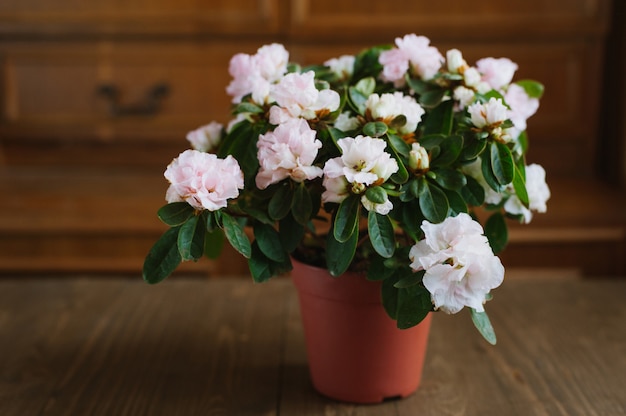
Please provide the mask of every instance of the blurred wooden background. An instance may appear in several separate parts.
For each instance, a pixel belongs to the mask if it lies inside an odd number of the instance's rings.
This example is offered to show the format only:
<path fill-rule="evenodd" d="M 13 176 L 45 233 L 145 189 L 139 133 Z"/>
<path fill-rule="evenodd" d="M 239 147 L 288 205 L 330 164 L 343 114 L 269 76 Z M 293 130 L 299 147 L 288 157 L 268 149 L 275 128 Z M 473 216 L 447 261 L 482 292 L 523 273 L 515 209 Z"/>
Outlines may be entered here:
<path fill-rule="evenodd" d="M 165 228 L 156 217 L 156 211 L 164 202 L 166 182 L 161 175 L 169 161 L 187 147 L 186 132 L 214 120 L 228 122 L 228 99 L 224 90 L 230 79 L 227 70 L 230 57 L 237 52 L 253 53 L 262 44 L 281 41 L 291 53 L 291 59 L 304 64 L 320 61 L 378 43 L 389 43 L 408 32 L 426 35 L 443 53 L 452 46 L 461 49 L 470 64 L 483 57 L 508 57 L 519 64 L 518 78 L 535 78 L 547 86 L 539 113 L 528 121 L 531 146 L 528 161 L 544 165 L 553 195 L 546 215 L 536 215 L 531 225 L 512 228 L 510 245 L 502 257 L 506 266 L 576 268 L 590 275 L 626 273 L 626 216 L 624 190 L 626 179 L 626 120 L 624 76 L 625 65 L 624 2 L 617 0 L 497 0 L 436 2 L 423 0 L 374 2 L 313 0 L 236 0 L 201 2 L 190 0 L 126 0 L 123 5 L 115 0 L 8 0 L 0 5 L 0 273 L 139 273 L 147 250 Z M 220 260 L 187 264 L 184 270 L 212 275 L 246 273 L 246 263 L 230 249 Z M 117 90 L 119 100 L 116 108 L 104 95 Z M 147 105 L 146 96 L 157 95 L 154 106 Z"/>

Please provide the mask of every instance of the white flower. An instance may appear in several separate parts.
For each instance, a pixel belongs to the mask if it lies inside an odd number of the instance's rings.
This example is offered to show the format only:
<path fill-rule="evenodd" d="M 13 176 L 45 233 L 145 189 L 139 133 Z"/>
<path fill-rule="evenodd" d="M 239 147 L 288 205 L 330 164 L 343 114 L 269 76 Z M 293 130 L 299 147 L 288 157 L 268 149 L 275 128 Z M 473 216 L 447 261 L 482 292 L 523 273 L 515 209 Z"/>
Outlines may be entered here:
<path fill-rule="evenodd" d="M 463 58 L 461 51 L 457 49 L 451 49 L 446 52 L 446 56 L 447 66 L 448 71 L 452 73 L 460 73 L 467 67 L 467 63 Z"/>
<path fill-rule="evenodd" d="M 217 148 L 221 140 L 223 127 L 221 124 L 214 121 L 206 125 L 192 131 L 187 134 L 186 138 L 190 143 L 193 149 L 205 152 L 209 152 Z"/>
<path fill-rule="evenodd" d="M 462 86 L 457 86 L 453 92 L 453 96 L 454 100 L 458 102 L 459 108 L 461 111 L 473 102 L 475 98 L 475 93 L 472 89 Z"/>
<path fill-rule="evenodd" d="M 328 67 L 341 79 L 347 79 L 351 77 L 353 73 L 354 67 L 355 57 L 351 55 L 343 55 L 338 58 L 333 58 L 328 60 L 324 62 L 324 65 Z"/>
<path fill-rule="evenodd" d="M 258 150 L 257 156 L 260 164 L 260 168 L 255 179 L 258 188 L 263 189 L 286 178 L 290 178 L 297 182 L 313 179 L 322 175 L 322 169 L 312 165 L 322 144 L 316 137 L 316 132 L 310 128 L 307 122 L 302 119 L 291 119 L 285 123 L 277 126 L 275 130 L 259 136 L 257 144 Z"/>
<path fill-rule="evenodd" d="M 510 84 L 515 72 L 518 68 L 518 65 L 507 58 L 484 58 L 477 61 L 476 65 L 478 69 L 482 74 L 482 79 L 486 82 L 495 90 L 500 90 Z"/>
<path fill-rule="evenodd" d="M 365 104 L 366 109 L 374 120 L 382 121 L 389 125 L 397 116 L 404 115 L 406 118 L 406 123 L 397 130 L 402 134 L 406 134 L 413 133 L 416 129 L 425 111 L 417 102 L 413 97 L 403 95 L 401 92 L 387 93 L 380 95 L 372 93 L 368 98 Z"/>
<path fill-rule="evenodd" d="M 365 191 L 367 187 L 374 184 L 378 185 L 383 183 L 394 173 L 398 171 L 398 164 L 389 154 L 384 151 L 386 144 L 385 140 L 372 138 L 368 136 L 358 136 L 354 138 L 348 137 L 341 139 L 337 142 L 342 151 L 342 156 L 328 160 L 324 167 L 324 179 L 323 184 L 326 189 L 322 196 L 322 202 L 332 202 L 340 198 L 336 190 L 340 191 L 343 198 L 348 195 L 344 191 L 344 187 L 337 181 L 330 181 L 339 178 L 345 178 L 346 186 L 350 186 L 353 193 L 359 194 Z"/>
<path fill-rule="evenodd" d="M 257 69 L 263 78 L 271 82 L 277 82 L 286 72 L 289 59 L 289 54 L 282 44 L 275 43 L 274 44 L 266 45 L 259 48 L 254 58 Z"/>
<path fill-rule="evenodd" d="M 502 100 L 492 97 L 488 102 L 484 104 L 477 102 L 468 107 L 468 111 L 471 117 L 472 124 L 478 128 L 485 128 L 496 127 L 507 119 L 507 107 L 503 104 Z"/>
<path fill-rule="evenodd" d="M 345 132 L 357 129 L 361 125 L 357 117 L 351 117 L 349 112 L 344 112 L 339 114 L 334 123 L 334 127 L 340 130 Z"/>
<path fill-rule="evenodd" d="M 524 206 L 516 195 L 511 196 L 504 205 L 505 211 L 512 214 L 520 214 L 523 216 L 522 223 L 529 223 L 532 219 L 532 211 L 543 213 L 547 212 L 547 202 L 551 195 L 550 191 L 545 179 L 546 173 L 543 167 L 537 164 L 532 164 L 525 167 L 526 175 L 526 188 L 529 200 L 529 209 Z"/>
<path fill-rule="evenodd" d="M 273 106 L 270 110 L 270 122 L 276 125 L 281 124 L 292 118 L 304 118 L 309 120 L 317 117 L 320 112 L 333 112 L 339 108 L 340 100 L 339 94 L 335 91 L 329 89 L 318 91 L 315 86 L 314 73 L 312 70 L 302 74 L 296 73 L 289 73 L 272 86 L 270 94 L 272 100 L 276 102 L 277 106 Z"/>
<path fill-rule="evenodd" d="M 229 155 L 224 159 L 220 159 L 214 154 L 202 152 L 195 150 L 186 150 L 170 163 L 165 171 L 164 176 L 171 184 L 166 193 L 166 199 L 168 203 L 185 201 L 198 210 L 206 209 L 212 211 L 218 210 L 227 206 L 227 199 L 236 198 L 239 194 L 239 189 L 243 189 L 243 174 L 236 159 Z"/>
<path fill-rule="evenodd" d="M 421 227 L 425 234 L 425 238 L 414 245 L 410 251 L 411 268 L 416 271 L 425 270 L 423 284 L 430 293 L 435 308 L 450 314 L 459 312 L 463 307 L 468 306 L 480 312 L 484 311 L 483 305 L 489 292 L 501 284 L 504 277 L 504 268 L 499 258 L 494 255 L 480 225 L 467 214 L 462 213 L 455 217 L 449 217 L 440 224 L 434 224 L 424 221 Z"/>
<path fill-rule="evenodd" d="M 476 88 L 481 81 L 481 76 L 477 68 L 473 67 L 468 67 L 463 73 L 463 78 L 464 84 L 468 87 L 472 87 Z"/>
<path fill-rule="evenodd" d="M 389 201 L 388 197 L 383 203 L 376 203 L 369 200 L 364 194 L 361 198 L 361 204 L 365 207 L 367 211 L 374 211 L 379 214 L 383 215 L 387 215 L 393 208 L 393 204 Z"/>

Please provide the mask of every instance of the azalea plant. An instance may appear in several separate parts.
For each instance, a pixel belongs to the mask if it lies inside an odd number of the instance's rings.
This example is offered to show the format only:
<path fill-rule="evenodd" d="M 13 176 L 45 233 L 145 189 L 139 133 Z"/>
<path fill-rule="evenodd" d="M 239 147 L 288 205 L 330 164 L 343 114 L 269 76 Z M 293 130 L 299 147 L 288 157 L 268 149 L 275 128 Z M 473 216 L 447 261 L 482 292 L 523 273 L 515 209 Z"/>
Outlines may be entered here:
<path fill-rule="evenodd" d="M 527 149 L 526 120 L 536 112 L 544 88 L 537 81 L 525 80 L 512 81 L 518 65 L 506 58 L 484 58 L 470 66 L 456 48 L 441 54 L 426 37 L 411 34 L 395 40 L 395 44 L 369 48 L 354 56 L 343 56 L 306 68 L 290 62 L 287 50 L 280 43 L 263 46 L 253 55 L 240 53 L 231 58 L 229 71 L 233 78 L 226 90 L 232 98 L 232 120 L 225 125 L 214 121 L 187 134 L 191 147 L 173 160 L 164 173 L 170 184 L 165 197 L 168 203 L 157 212 L 160 219 L 170 226 L 146 257 L 143 274 L 148 283 L 158 283 L 171 274 L 182 261 L 218 257 L 225 240 L 247 259 L 253 280 L 259 283 L 292 270 L 292 259 L 326 268 L 335 277 L 349 270 L 362 271 L 368 280 L 382 280 L 382 300 L 387 312 L 401 329 L 416 325 L 432 310 L 455 313 L 468 306 L 478 330 L 493 344 L 496 338 L 484 308 L 492 290 L 502 283 L 505 271 L 497 254 L 507 243 L 507 218 L 527 223 L 535 212 L 544 212 L 550 194 L 543 167 L 525 162 Z"/>

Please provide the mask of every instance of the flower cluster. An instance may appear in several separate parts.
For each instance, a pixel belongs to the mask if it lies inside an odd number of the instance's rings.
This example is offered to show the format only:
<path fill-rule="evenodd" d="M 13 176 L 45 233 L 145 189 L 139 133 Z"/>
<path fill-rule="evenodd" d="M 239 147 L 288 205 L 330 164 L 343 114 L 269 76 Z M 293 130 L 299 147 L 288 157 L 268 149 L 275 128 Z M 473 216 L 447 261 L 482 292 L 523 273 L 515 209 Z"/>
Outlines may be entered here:
<path fill-rule="evenodd" d="M 214 121 L 191 132 L 186 136 L 192 148 L 182 153 L 168 166 L 164 176 L 171 183 L 166 196 L 168 204 L 159 210 L 159 216 L 170 228 L 149 252 L 144 265 L 144 280 L 155 284 L 170 275 L 181 261 L 217 255 L 224 240 L 247 258 L 253 279 L 259 282 L 291 270 L 291 258 L 326 267 L 335 277 L 349 270 L 366 270 L 367 279 L 383 281 L 383 304 L 401 328 L 415 325 L 432 310 L 455 313 L 468 306 L 477 327 L 489 341 L 493 339 L 483 305 L 503 280 L 504 269 L 496 254 L 507 245 L 507 218 L 528 224 L 534 212 L 545 212 L 550 193 L 542 166 L 526 163 L 527 121 L 537 110 L 544 87 L 532 80 L 513 80 L 518 65 L 506 58 L 483 58 L 470 66 L 457 48 L 441 53 L 426 37 L 410 34 L 395 40 L 395 44 L 367 49 L 358 54 L 330 58 L 322 64 L 304 67 L 289 61 L 289 52 L 280 44 L 265 45 L 252 54 L 236 54 L 229 63 L 232 80 L 226 89 L 231 98 L 233 118 L 225 125 Z M 486 218 L 483 227 L 477 218 Z"/>

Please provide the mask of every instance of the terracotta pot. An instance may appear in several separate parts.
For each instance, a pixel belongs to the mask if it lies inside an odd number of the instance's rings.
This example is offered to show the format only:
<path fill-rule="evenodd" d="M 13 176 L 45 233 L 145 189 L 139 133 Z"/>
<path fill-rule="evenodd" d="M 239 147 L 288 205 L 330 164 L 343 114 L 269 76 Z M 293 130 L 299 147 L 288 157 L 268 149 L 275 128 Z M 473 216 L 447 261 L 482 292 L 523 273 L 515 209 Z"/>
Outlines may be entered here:
<path fill-rule="evenodd" d="M 395 321 L 388 317 L 381 303 L 380 282 L 367 281 L 363 274 L 347 273 L 339 277 L 332 277 L 327 270 L 307 265 L 293 260 L 292 279 L 298 291 L 311 378 L 314 388 L 323 395 L 342 401 L 356 403 L 378 403 L 387 399 L 405 397 L 415 392 L 420 383 L 430 325 L 431 315 L 415 327 L 405 330 L 397 329 Z"/>

